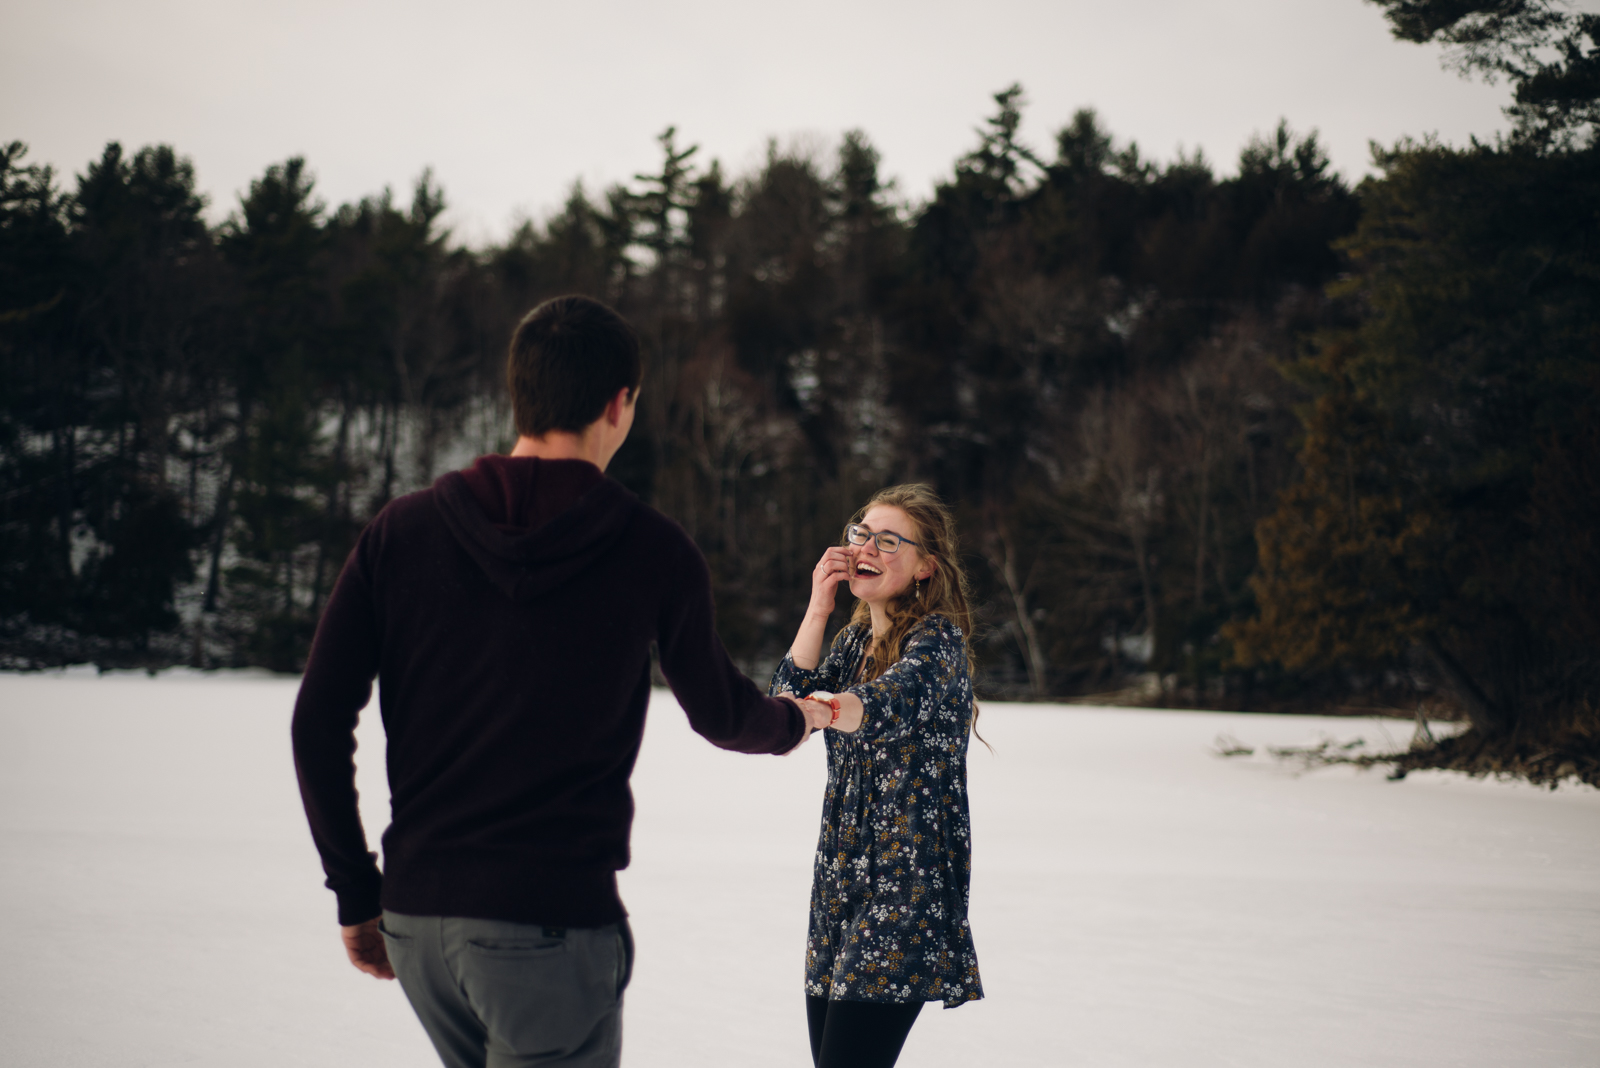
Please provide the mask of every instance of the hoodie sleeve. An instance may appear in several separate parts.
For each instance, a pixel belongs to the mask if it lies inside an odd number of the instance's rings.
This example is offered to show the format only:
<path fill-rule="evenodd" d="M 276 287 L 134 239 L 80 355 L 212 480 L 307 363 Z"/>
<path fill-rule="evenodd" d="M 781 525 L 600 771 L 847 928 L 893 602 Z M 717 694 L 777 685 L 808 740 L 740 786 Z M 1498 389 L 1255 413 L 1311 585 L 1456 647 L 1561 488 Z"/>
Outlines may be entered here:
<path fill-rule="evenodd" d="M 684 534 L 683 543 L 675 571 L 677 578 L 664 599 L 657 628 L 662 672 L 695 731 L 718 747 L 739 752 L 782 754 L 792 749 L 805 738 L 804 716 L 792 701 L 768 697 L 733 665 L 716 631 L 709 571 L 701 552 Z"/>
<path fill-rule="evenodd" d="M 354 731 L 361 709 L 367 704 L 379 662 L 380 635 L 372 590 L 370 565 L 381 517 L 366 529 L 343 569 L 321 617 L 295 705 L 291 728 L 293 752 L 299 786 L 312 836 L 327 875 L 326 885 L 336 893 L 339 923 L 348 927 L 380 915 L 381 878 L 375 854 L 369 851 L 358 808 L 353 756 L 355 749 Z"/>

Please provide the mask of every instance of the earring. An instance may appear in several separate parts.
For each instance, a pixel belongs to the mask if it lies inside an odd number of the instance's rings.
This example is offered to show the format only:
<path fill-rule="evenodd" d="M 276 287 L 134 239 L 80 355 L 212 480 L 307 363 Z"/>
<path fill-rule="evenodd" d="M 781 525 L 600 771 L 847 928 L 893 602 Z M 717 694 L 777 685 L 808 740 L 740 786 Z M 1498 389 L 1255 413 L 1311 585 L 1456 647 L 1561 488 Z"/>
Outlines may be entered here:
<path fill-rule="evenodd" d="M 920 600 L 922 579 L 914 579 L 915 589 L 915 595 L 916 599 Z"/>

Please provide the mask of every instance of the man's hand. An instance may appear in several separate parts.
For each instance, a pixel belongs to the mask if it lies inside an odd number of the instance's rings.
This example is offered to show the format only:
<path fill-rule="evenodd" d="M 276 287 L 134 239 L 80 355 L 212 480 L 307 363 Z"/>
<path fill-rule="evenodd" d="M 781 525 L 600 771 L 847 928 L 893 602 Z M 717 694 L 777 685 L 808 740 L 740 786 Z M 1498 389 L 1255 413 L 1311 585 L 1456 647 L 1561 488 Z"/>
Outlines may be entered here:
<path fill-rule="evenodd" d="M 808 698 L 800 701 L 800 707 L 806 718 L 809 730 L 825 730 L 830 724 L 832 717 L 831 707 Z"/>
<path fill-rule="evenodd" d="M 824 706 L 818 711 L 815 701 L 797 698 L 792 692 L 786 691 L 776 696 L 794 703 L 802 713 L 806 726 L 806 730 L 800 741 L 783 755 L 791 754 L 801 748 L 812 733 L 827 726 L 831 716 L 831 710 Z"/>
<path fill-rule="evenodd" d="M 396 978 L 388 958 L 386 944 L 379 928 L 379 919 L 374 918 L 358 925 L 341 927 L 341 935 L 349 959 L 357 969 L 376 978 L 391 980 Z"/>
<path fill-rule="evenodd" d="M 848 692 L 837 694 L 820 691 L 816 691 L 801 702 L 802 709 L 820 706 L 823 711 L 819 729 L 829 727 L 844 733 L 853 733 L 861 726 L 864 716 L 864 706 L 858 697 Z M 839 701 L 840 707 L 837 720 L 828 721 L 832 719 L 832 708 L 826 703 L 836 699 Z"/>

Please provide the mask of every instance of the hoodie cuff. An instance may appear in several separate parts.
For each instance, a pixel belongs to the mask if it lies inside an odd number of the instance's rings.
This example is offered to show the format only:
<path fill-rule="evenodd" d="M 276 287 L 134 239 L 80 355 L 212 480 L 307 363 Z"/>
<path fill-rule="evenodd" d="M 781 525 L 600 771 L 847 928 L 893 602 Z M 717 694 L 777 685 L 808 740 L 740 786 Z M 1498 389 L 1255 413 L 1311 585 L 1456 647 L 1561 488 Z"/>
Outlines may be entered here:
<path fill-rule="evenodd" d="M 355 926 L 377 917 L 382 914 L 380 887 L 375 885 L 371 887 L 351 888 L 337 892 L 338 923 L 342 927 Z"/>
<path fill-rule="evenodd" d="M 790 718 L 789 723 L 790 729 L 787 744 L 782 748 L 773 750 L 773 755 L 785 755 L 800 746 L 807 736 L 805 715 L 800 706 L 797 698 L 785 696 L 771 698 L 786 706 Z"/>

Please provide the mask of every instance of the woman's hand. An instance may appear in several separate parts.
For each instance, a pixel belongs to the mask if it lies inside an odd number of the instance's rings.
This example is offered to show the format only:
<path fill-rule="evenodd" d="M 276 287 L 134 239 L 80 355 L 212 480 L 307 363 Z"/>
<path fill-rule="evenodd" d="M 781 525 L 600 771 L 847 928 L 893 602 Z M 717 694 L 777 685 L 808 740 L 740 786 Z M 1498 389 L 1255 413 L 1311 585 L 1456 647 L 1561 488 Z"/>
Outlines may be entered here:
<path fill-rule="evenodd" d="M 800 703 L 807 720 L 808 726 L 814 730 L 821 730 L 829 727 L 832 717 L 832 709 L 827 705 L 806 697 Z"/>
<path fill-rule="evenodd" d="M 819 712 L 817 703 L 806 698 L 801 698 L 792 692 L 786 690 L 774 696 L 792 702 L 801 712 L 805 726 L 805 731 L 800 740 L 789 750 L 782 755 L 788 755 L 801 749 L 812 733 L 826 727 L 831 716 L 831 708 L 824 705 Z"/>
<path fill-rule="evenodd" d="M 829 726 L 832 719 L 832 708 L 824 703 L 819 702 L 812 696 L 800 697 L 789 691 L 784 691 L 776 696 L 795 701 L 800 709 L 806 721 L 808 730 L 820 730 Z"/>
<path fill-rule="evenodd" d="M 848 578 L 852 567 L 850 554 L 844 547 L 835 546 L 827 549 L 811 573 L 812 585 L 810 601 L 790 651 L 795 665 L 805 671 L 815 670 L 820 663 L 827 621 L 834 608 L 837 585 Z"/>
<path fill-rule="evenodd" d="M 850 693 L 834 694 L 823 691 L 816 691 L 804 699 L 803 703 L 813 703 L 820 706 L 825 712 L 827 718 L 820 725 L 847 733 L 852 733 L 859 729 L 864 717 L 864 707 L 859 698 Z M 838 717 L 834 719 L 830 703 L 836 699 L 839 705 Z"/>
<path fill-rule="evenodd" d="M 838 583 L 848 580 L 852 567 L 851 557 L 847 549 L 840 546 L 834 546 L 827 549 L 812 572 L 812 590 L 807 612 L 807 616 L 819 616 L 825 620 L 834 610 Z"/>

